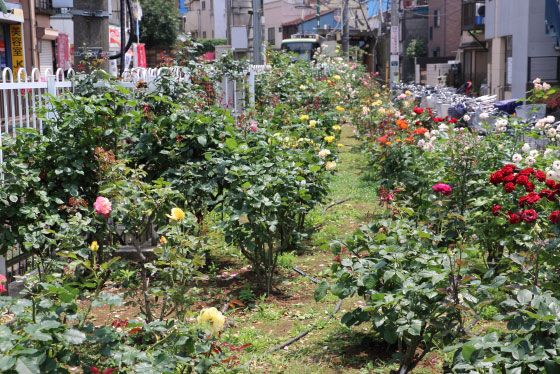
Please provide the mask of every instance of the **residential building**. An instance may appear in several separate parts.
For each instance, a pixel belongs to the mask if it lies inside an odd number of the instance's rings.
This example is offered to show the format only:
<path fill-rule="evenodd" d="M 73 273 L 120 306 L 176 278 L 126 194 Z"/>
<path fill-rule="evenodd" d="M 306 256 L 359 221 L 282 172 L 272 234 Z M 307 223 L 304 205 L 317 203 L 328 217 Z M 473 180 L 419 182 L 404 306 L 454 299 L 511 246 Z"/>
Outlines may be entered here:
<path fill-rule="evenodd" d="M 227 21 L 226 0 L 179 0 L 179 8 L 182 19 L 182 31 L 186 33 L 190 33 L 194 39 L 226 39 Z"/>
<path fill-rule="evenodd" d="M 429 0 L 429 5 L 428 48 L 428 57 L 450 57 L 451 60 L 454 60 L 459 48 L 461 37 L 461 12 L 462 0 Z"/>
<path fill-rule="evenodd" d="M 558 83 L 560 66 L 559 35 L 560 12 L 557 0 L 485 0 L 485 36 L 489 43 L 490 56 L 489 60 L 488 79 L 490 92 L 498 95 L 502 98 L 525 98 L 527 90 L 532 87 L 531 82 L 536 78 L 540 78 L 549 83 Z"/>
<path fill-rule="evenodd" d="M 411 82 L 415 80 L 415 58 L 407 55 L 408 48 L 413 41 L 424 46 L 427 52 L 428 45 L 429 15 L 429 9 L 427 5 L 423 5 L 421 6 L 412 6 L 405 8 L 401 20 L 401 38 L 403 57 L 401 67 L 401 79 L 406 82 Z"/>
<path fill-rule="evenodd" d="M 296 26 L 299 21 L 311 17 L 315 17 L 316 13 L 316 0 L 312 3 L 306 4 L 299 0 L 264 0 L 263 7 L 265 22 L 265 41 L 273 48 L 280 48 L 282 39 L 288 38 L 293 34 L 297 33 Z M 328 10 L 324 9 L 322 13 Z"/>
<path fill-rule="evenodd" d="M 463 82 L 469 81 L 473 83 L 473 87 L 474 91 L 484 95 L 488 93 L 484 86 L 485 84 L 487 88 L 488 58 L 488 42 L 486 41 L 485 32 L 486 8 L 484 0 L 462 0 L 461 19 L 461 42 L 459 48 L 459 52 L 456 59 L 461 62 L 461 70 L 460 75 Z"/>

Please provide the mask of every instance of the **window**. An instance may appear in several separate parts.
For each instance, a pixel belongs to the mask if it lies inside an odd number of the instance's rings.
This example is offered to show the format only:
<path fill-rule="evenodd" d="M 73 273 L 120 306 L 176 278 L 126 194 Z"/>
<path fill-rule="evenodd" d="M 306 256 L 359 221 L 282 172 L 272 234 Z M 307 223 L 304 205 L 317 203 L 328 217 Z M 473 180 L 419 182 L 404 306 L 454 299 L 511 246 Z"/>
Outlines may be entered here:
<path fill-rule="evenodd" d="M 440 55 L 440 47 L 435 47 L 433 50 L 433 57 L 439 57 Z"/>
<path fill-rule="evenodd" d="M 278 32 L 282 32 L 282 28 L 281 26 L 278 28 Z"/>
<path fill-rule="evenodd" d="M 203 31 L 203 39 L 206 39 L 206 31 Z"/>
<path fill-rule="evenodd" d="M 268 43 L 272 45 L 275 45 L 275 28 L 273 27 L 269 28 L 268 29 Z"/>
<path fill-rule="evenodd" d="M 513 61 L 512 54 L 513 50 L 512 41 L 512 36 L 508 36 L 504 38 L 505 40 L 505 68 L 506 66 L 505 73 L 505 91 L 511 91 L 511 86 L 513 82 Z"/>
<path fill-rule="evenodd" d="M 433 40 L 433 27 L 430 27 L 429 30 L 429 40 Z"/>
<path fill-rule="evenodd" d="M 439 28 L 440 26 L 441 19 L 440 18 L 440 10 L 434 10 L 434 27 Z"/>
<path fill-rule="evenodd" d="M 206 9 L 206 3 L 207 2 L 203 1 L 201 3 L 201 9 L 204 10 Z"/>

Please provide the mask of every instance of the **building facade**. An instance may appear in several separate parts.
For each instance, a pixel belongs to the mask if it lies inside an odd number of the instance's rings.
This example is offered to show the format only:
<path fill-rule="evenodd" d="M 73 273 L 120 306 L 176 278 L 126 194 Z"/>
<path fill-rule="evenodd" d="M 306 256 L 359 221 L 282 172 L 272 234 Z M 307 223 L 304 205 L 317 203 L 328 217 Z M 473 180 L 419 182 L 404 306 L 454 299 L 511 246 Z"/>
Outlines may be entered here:
<path fill-rule="evenodd" d="M 428 57 L 450 57 L 453 61 L 457 54 L 461 39 L 461 12 L 462 0 L 429 0 L 428 27 Z"/>

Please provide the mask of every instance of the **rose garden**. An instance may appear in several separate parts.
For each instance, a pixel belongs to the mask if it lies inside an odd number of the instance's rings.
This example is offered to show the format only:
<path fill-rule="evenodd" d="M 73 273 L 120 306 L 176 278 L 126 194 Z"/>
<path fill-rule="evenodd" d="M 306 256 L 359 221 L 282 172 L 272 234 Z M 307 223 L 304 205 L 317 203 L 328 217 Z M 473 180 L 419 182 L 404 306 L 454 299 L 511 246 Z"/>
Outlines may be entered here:
<path fill-rule="evenodd" d="M 25 286 L 19 295 L 7 296 L 7 278 L 0 274 L 0 372 L 5 373 L 396 373 L 560 373 L 559 239 L 560 229 L 560 150 L 554 118 L 544 117 L 531 124 L 514 117 L 500 119 L 484 137 L 462 126 L 460 121 L 417 106 L 410 91 L 397 96 L 361 66 L 338 57 L 319 56 L 317 62 L 295 61 L 285 54 L 272 54 L 267 72 L 256 76 L 255 103 L 236 116 L 224 107 L 218 85 L 224 76 L 242 75 L 246 67 L 227 58 L 213 64 L 183 59 L 177 62 L 189 77 L 181 82 L 163 73 L 152 88 L 127 89 L 93 74 L 84 76 L 74 92 L 50 98 L 51 115 L 44 115 L 44 132 L 26 129 L 2 138 L 0 209 L 0 255 L 18 248 L 35 253 L 36 268 L 21 279 Z M 554 95 L 555 90 L 536 81 L 532 96 Z"/>

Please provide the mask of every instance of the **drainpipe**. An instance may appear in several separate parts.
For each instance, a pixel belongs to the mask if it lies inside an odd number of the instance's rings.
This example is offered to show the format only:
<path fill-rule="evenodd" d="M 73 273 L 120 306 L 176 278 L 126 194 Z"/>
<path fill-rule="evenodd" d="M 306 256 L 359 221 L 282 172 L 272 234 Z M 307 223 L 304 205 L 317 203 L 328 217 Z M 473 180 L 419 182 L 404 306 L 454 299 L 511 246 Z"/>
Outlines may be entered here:
<path fill-rule="evenodd" d="M 447 56 L 446 49 L 447 45 L 446 44 L 447 24 L 447 14 L 446 7 L 447 1 L 443 1 L 444 5 L 443 13 L 444 17 L 443 16 L 444 24 L 444 29 L 443 38 L 444 36 L 443 45 L 443 56 Z"/>

